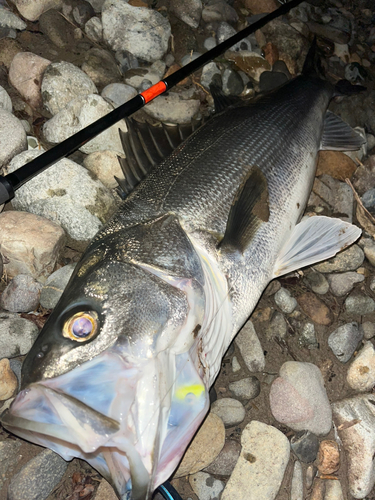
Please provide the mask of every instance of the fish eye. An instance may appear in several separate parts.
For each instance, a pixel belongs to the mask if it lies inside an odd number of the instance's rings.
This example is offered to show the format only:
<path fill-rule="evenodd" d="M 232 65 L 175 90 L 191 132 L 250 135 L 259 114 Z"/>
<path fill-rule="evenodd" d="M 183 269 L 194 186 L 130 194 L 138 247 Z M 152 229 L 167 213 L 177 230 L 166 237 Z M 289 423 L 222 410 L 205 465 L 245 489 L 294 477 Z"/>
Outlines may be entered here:
<path fill-rule="evenodd" d="M 94 311 L 85 311 L 83 312 L 79 312 L 75 314 L 69 319 L 65 323 L 63 327 L 62 333 L 65 338 L 69 338 L 78 342 L 83 342 L 88 340 L 93 337 L 96 333 L 98 328 L 98 314 Z"/>

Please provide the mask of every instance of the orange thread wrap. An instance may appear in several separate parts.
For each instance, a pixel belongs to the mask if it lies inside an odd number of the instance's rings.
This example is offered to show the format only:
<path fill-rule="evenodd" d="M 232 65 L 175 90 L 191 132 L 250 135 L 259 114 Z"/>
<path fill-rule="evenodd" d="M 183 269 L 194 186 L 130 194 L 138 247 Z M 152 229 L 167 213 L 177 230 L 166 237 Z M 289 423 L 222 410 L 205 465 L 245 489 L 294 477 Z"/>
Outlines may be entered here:
<path fill-rule="evenodd" d="M 146 90 L 140 94 L 144 99 L 146 104 L 167 90 L 167 86 L 166 85 L 163 81 L 159 81 L 159 82 Z"/>

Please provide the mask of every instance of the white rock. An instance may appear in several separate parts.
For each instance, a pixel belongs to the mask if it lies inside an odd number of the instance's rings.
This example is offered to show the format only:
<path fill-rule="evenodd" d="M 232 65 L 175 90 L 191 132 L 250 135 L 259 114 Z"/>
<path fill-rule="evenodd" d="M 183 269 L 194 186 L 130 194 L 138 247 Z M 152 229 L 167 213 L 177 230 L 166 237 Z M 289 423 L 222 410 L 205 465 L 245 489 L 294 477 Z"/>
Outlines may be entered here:
<path fill-rule="evenodd" d="M 188 0 L 190 1 L 182 0 L 175 0 L 170 3 L 170 9 L 175 15 L 179 19 L 194 29 L 198 28 L 202 13 L 202 8 L 203 8 L 201 0 Z"/>
<path fill-rule="evenodd" d="M 279 490 L 290 455 L 290 447 L 289 442 L 285 435 L 273 427 L 257 421 L 252 421 L 244 429 L 241 436 L 242 451 L 234 470 L 223 492 L 221 500 L 274 500 Z"/>
<path fill-rule="evenodd" d="M 73 64 L 63 61 L 53 63 L 48 66 L 44 73 L 41 88 L 43 103 L 44 105 L 52 115 L 56 115 L 60 111 L 65 108 L 68 103 L 75 99 L 83 97 L 89 94 L 97 93 L 97 89 L 94 83 L 87 75 L 87 74 Z"/>
<path fill-rule="evenodd" d="M 116 188 L 118 184 L 114 176 L 120 178 L 124 177 L 118 158 L 118 154 L 111 151 L 98 151 L 87 156 L 84 160 L 84 166 L 108 188 Z"/>
<path fill-rule="evenodd" d="M 9 112 L 4 109 L 0 109 L 0 167 L 6 164 L 17 154 L 27 149 L 26 133 L 19 119 Z"/>
<path fill-rule="evenodd" d="M 90 39 L 97 43 L 102 41 L 103 35 L 103 29 L 101 21 L 99 18 L 94 16 L 87 21 L 85 25 L 85 32 Z"/>
<path fill-rule="evenodd" d="M 253 323 L 249 320 L 240 331 L 235 339 L 236 344 L 240 351 L 243 359 L 247 367 L 250 372 L 259 372 L 263 370 L 265 366 L 265 359 L 263 350 L 258 337 L 254 328 Z"/>
<path fill-rule="evenodd" d="M 90 94 L 81 98 L 74 99 L 62 110 L 51 119 L 44 124 L 43 133 L 47 141 L 54 143 L 59 143 L 110 112 L 114 109 L 112 106 L 100 96 L 94 94 Z M 123 150 L 118 131 L 119 127 L 123 132 L 127 130 L 124 119 L 117 123 L 94 138 L 81 147 L 80 151 L 89 154 L 97 151 L 110 150 L 123 154 Z"/>
<path fill-rule="evenodd" d="M 291 485 L 290 500 L 303 500 L 303 476 L 301 463 L 297 460 L 294 465 L 294 467 Z"/>
<path fill-rule="evenodd" d="M 62 4 L 62 0 L 11 0 L 16 6 L 21 15 L 26 19 L 30 21 L 37 21 L 40 15 L 44 12 L 50 9 L 59 9 Z"/>
<path fill-rule="evenodd" d="M 215 414 L 221 418 L 227 428 L 236 425 L 240 423 L 244 420 L 245 416 L 245 409 L 243 405 L 238 401 L 232 398 L 222 398 L 214 402 L 211 407 L 211 412 Z"/>
<path fill-rule="evenodd" d="M 190 476 L 189 477 L 189 482 L 194 492 L 200 500 L 212 500 L 219 497 L 224 488 L 224 483 L 205 472 L 199 472 Z"/>
<path fill-rule="evenodd" d="M 121 83 L 113 83 L 106 86 L 103 90 L 101 94 L 102 97 L 107 100 L 116 108 L 123 104 L 129 100 L 137 95 L 138 93 L 134 87 Z"/>
<path fill-rule="evenodd" d="M 155 100 L 146 105 L 144 109 L 152 117 L 163 122 L 175 123 L 177 124 L 190 123 L 195 114 L 199 111 L 200 104 L 199 100 L 193 99 L 182 99 L 179 94 L 170 91 L 167 96 L 162 95 Z"/>
<path fill-rule="evenodd" d="M 0 26 L 3 27 L 11 28 L 19 30 L 25 30 L 27 26 L 27 24 L 19 18 L 19 17 L 9 10 L 0 5 Z"/>
<path fill-rule="evenodd" d="M 347 382 L 351 388 L 359 392 L 371 391 L 375 384 L 375 352 L 373 344 L 369 341 L 364 343 L 364 345 L 350 366 L 347 375 Z"/>
<path fill-rule="evenodd" d="M 121 50 L 127 50 L 136 56 L 144 60 L 151 62 L 161 59 L 168 49 L 168 43 L 171 32 L 171 27 L 168 20 L 155 10 L 142 7 L 135 7 L 121 0 L 106 0 L 103 5 L 102 10 L 103 38 L 114 51 Z"/>

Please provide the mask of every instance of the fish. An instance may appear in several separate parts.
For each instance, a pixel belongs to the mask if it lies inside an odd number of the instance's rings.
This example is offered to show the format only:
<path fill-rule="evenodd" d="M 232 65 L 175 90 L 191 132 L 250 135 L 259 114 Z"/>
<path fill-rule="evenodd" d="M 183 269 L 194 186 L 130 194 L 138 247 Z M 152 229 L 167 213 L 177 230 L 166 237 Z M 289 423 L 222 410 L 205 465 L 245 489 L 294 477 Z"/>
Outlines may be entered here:
<path fill-rule="evenodd" d="M 17 436 L 52 449 L 66 460 L 76 457 L 87 461 L 111 482 L 121 500 L 148 500 L 155 489 L 171 476 L 209 409 L 209 390 L 218 374 L 223 356 L 233 339 L 252 313 L 264 289 L 272 279 L 333 256 L 359 238 L 361 230 L 348 222 L 323 216 L 302 217 L 313 184 L 319 150 L 356 150 L 365 140 L 327 108 L 337 89 L 318 74 L 314 43 L 306 59 L 302 74 L 274 90 L 249 101 L 223 106 L 224 97 L 216 95 L 217 113 L 149 172 L 145 179 L 128 195 L 116 213 L 97 234 L 84 253 L 67 286 L 23 364 L 21 391 L 1 416 L 2 425 Z"/>

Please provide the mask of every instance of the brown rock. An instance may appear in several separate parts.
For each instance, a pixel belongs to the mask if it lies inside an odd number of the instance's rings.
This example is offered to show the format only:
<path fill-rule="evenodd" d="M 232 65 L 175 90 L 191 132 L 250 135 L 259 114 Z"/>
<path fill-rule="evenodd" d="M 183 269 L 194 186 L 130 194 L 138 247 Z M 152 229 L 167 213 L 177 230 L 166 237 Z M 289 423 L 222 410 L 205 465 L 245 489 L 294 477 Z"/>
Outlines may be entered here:
<path fill-rule="evenodd" d="M 322 325 L 330 325 L 332 321 L 331 313 L 326 305 L 311 292 L 307 292 L 297 298 L 299 305 L 305 314 L 316 323 Z"/>
<path fill-rule="evenodd" d="M 16 376 L 11 369 L 9 361 L 6 357 L 0 360 L 0 401 L 6 400 L 12 397 L 16 391 L 18 387 L 18 381 Z"/>
<path fill-rule="evenodd" d="M 320 151 L 318 158 L 318 163 L 316 175 L 319 176 L 325 174 L 327 174 L 336 179 L 343 181 L 347 178 L 351 178 L 357 168 L 357 166 L 354 161 L 342 152 L 334 151 Z"/>
<path fill-rule="evenodd" d="M 268 42 L 263 48 L 264 54 L 265 54 L 265 58 L 272 67 L 279 58 L 279 52 L 277 48 L 272 42 Z"/>
<path fill-rule="evenodd" d="M 259 81 L 260 76 L 262 72 L 266 71 L 271 69 L 269 62 L 258 54 L 253 52 L 246 51 L 236 52 L 228 51 L 224 54 L 226 59 L 234 62 L 239 69 L 243 71 L 256 81 Z"/>
<path fill-rule="evenodd" d="M 267 12 L 271 12 L 277 9 L 279 7 L 278 6 L 275 0 L 243 0 L 243 2 L 246 8 L 250 10 L 252 14 L 259 14 Z"/>
<path fill-rule="evenodd" d="M 181 477 L 198 472 L 210 465 L 220 453 L 225 443 L 225 428 L 221 418 L 212 413 L 209 413 L 206 419 L 191 443 L 184 456 L 177 470 L 174 475 L 175 478 Z"/>
<path fill-rule="evenodd" d="M 317 459 L 318 463 L 317 466 L 320 473 L 329 475 L 332 474 L 338 470 L 340 465 L 340 457 L 339 450 L 338 446 L 336 442 L 332 440 L 325 440 L 320 443 L 320 445 Z"/>

